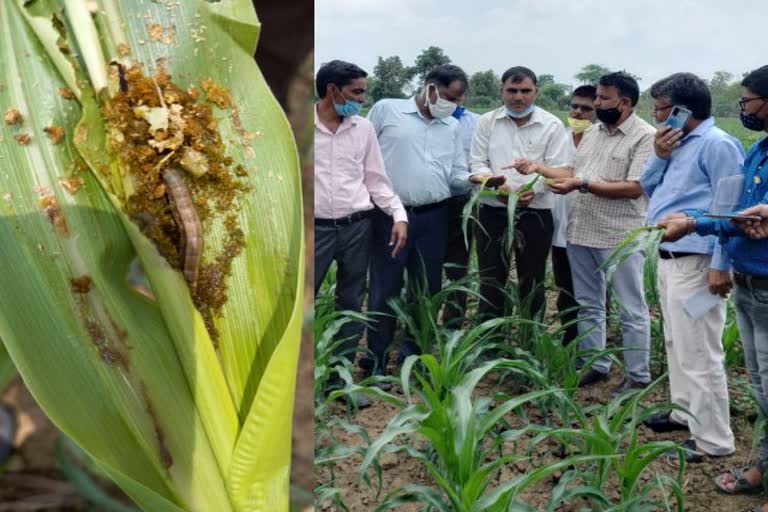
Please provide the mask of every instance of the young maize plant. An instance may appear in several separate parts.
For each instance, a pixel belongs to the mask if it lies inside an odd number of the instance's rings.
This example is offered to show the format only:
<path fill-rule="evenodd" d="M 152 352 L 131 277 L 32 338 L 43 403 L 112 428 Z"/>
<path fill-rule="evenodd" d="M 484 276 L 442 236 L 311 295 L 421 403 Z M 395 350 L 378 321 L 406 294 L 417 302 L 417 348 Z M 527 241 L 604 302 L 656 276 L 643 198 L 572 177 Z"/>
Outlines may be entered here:
<path fill-rule="evenodd" d="M 286 120 L 252 59 L 260 28 L 250 0 L 95 0 L 6 0 L 0 4 L 0 188 L 0 338 L 37 401 L 58 427 L 78 444 L 142 509 L 150 511 L 287 511 L 293 398 L 301 327 L 304 254 L 299 167 L 295 145 Z"/>

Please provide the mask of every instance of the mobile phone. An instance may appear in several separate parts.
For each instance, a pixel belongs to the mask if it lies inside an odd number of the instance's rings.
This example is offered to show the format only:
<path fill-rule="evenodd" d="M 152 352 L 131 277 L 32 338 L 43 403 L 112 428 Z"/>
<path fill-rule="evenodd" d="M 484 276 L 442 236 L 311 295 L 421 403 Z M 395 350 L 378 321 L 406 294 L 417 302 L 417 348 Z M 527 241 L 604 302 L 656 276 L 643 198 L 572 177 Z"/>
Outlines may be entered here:
<path fill-rule="evenodd" d="M 761 216 L 757 215 L 728 214 L 719 214 L 705 213 L 704 217 L 719 219 L 744 220 L 758 221 L 762 221 L 763 219 Z"/>
<path fill-rule="evenodd" d="M 673 128 L 683 129 L 689 118 L 692 113 L 691 111 L 683 107 L 675 105 L 672 109 L 665 123 L 669 126 Z"/>

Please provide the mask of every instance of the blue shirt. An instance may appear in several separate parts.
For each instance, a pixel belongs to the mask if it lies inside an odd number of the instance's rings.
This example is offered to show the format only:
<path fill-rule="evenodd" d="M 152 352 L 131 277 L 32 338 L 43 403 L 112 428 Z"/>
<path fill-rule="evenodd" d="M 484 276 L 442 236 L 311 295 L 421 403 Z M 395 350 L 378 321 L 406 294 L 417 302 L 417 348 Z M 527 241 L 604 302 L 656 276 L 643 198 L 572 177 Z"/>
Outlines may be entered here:
<path fill-rule="evenodd" d="M 726 219 L 714 219 L 703 217 L 703 211 L 687 212 L 697 217 L 696 232 L 705 235 L 713 234 L 719 236 L 726 249 L 735 270 L 747 274 L 768 277 L 768 239 L 750 239 L 740 227 Z M 747 208 L 761 203 L 768 204 L 768 136 L 754 144 L 748 152 L 743 167 L 745 178 L 744 190 L 736 211 L 740 211 Z"/>
<path fill-rule="evenodd" d="M 648 159 L 639 182 L 650 199 L 648 209 L 648 225 L 654 225 L 667 214 L 692 209 L 709 210 L 720 178 L 740 173 L 745 154 L 742 144 L 735 138 L 715 126 L 714 118 L 709 117 L 681 140 L 681 146 L 673 152 L 668 160 L 661 159 L 654 153 Z M 717 237 L 692 234 L 677 241 L 661 243 L 661 248 L 673 252 L 684 252 L 712 255 L 711 268 L 721 270 L 731 270 L 730 262 L 720 246 Z"/>
<path fill-rule="evenodd" d="M 451 116 L 429 120 L 423 117 L 416 104 L 415 98 L 407 99 L 383 99 L 374 104 L 367 116 L 374 126 L 384 158 L 385 167 L 396 193 L 406 206 L 418 206 L 434 203 L 468 191 L 472 188 L 467 170 L 466 159 L 461 139 L 462 135 L 459 122 Z"/>
<path fill-rule="evenodd" d="M 459 119 L 462 135 L 462 142 L 467 163 L 469 162 L 472 139 L 473 132 L 480 115 L 473 112 L 467 109 L 466 108 Z"/>

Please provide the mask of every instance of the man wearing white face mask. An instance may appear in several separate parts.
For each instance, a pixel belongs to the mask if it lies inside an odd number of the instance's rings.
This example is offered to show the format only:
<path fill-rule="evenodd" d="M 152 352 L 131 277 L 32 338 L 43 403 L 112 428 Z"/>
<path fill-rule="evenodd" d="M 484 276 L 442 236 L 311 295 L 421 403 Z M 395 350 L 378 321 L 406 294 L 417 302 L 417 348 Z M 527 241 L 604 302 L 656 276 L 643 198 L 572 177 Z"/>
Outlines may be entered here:
<path fill-rule="evenodd" d="M 548 168 L 555 168 L 553 177 L 570 176 L 570 170 L 556 170 L 569 164 L 572 144 L 560 119 L 534 105 L 538 92 L 536 74 L 526 67 L 519 66 L 508 69 L 502 76 L 501 94 L 504 106 L 481 116 L 474 131 L 470 156 L 470 168 L 473 175 L 491 172 L 505 174 L 508 182 L 502 188 L 513 192 L 533 180 L 534 176 L 513 167 L 519 160 L 540 162 Z M 535 315 L 543 310 L 546 263 L 554 231 L 552 211 L 554 199 L 543 183 L 536 183 L 532 190 L 521 195 L 517 206 L 513 254 L 506 254 L 506 239 L 508 227 L 506 203 L 492 197 L 481 199 L 480 225 L 475 231 L 478 262 L 483 283 L 479 291 L 486 300 L 480 303 L 480 316 L 486 318 L 494 318 L 504 315 L 504 294 L 502 290 L 507 281 L 511 257 L 515 258 L 519 284 L 519 295 L 522 302 L 528 302 L 531 314 Z"/>
<path fill-rule="evenodd" d="M 440 65 L 426 75 L 424 88 L 417 97 L 408 99 L 382 99 L 374 105 L 368 115 L 376 131 L 387 171 L 397 195 L 401 198 L 408 214 L 409 234 L 406 246 L 394 258 L 386 246 L 392 222 L 390 217 L 382 214 L 374 217 L 373 236 L 374 243 L 370 267 L 370 298 L 368 310 L 393 315 L 387 301 L 400 295 L 404 281 L 404 272 L 407 268 L 410 296 L 425 283 L 428 292 L 433 294 L 440 290 L 447 233 L 447 198 L 471 189 L 462 142 L 459 122 L 451 116 L 467 87 L 467 75 L 456 65 Z M 368 330 L 368 346 L 374 358 L 362 363 L 368 372 L 380 373 L 384 371 L 387 361 L 386 353 L 394 335 L 395 319 L 391 316 L 379 316 Z M 400 360 L 420 350 L 407 336 L 400 348 Z M 491 179 L 491 185 L 502 185 L 504 177 Z"/>

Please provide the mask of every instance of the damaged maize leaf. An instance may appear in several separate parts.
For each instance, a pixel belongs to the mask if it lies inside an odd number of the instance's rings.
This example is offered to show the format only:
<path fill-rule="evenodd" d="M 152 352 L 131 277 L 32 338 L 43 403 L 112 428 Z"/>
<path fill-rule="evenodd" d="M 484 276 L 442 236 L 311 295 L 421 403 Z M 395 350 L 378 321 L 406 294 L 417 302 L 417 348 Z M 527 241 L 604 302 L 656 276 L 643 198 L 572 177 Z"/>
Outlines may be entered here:
<path fill-rule="evenodd" d="M 0 295 L 0 337 L 32 393 L 49 416 L 145 511 L 287 511 L 293 395 L 301 324 L 304 251 L 298 159 L 289 126 L 252 59 L 260 26 L 249 0 L 166 2 L 55 0 L 15 0 L 0 3 L 0 112 L 13 111 L 12 122 L 0 124 L 0 265 L 0 287 L 14 292 Z M 29 136 L 27 145 L 17 144 L 19 134 Z"/>

